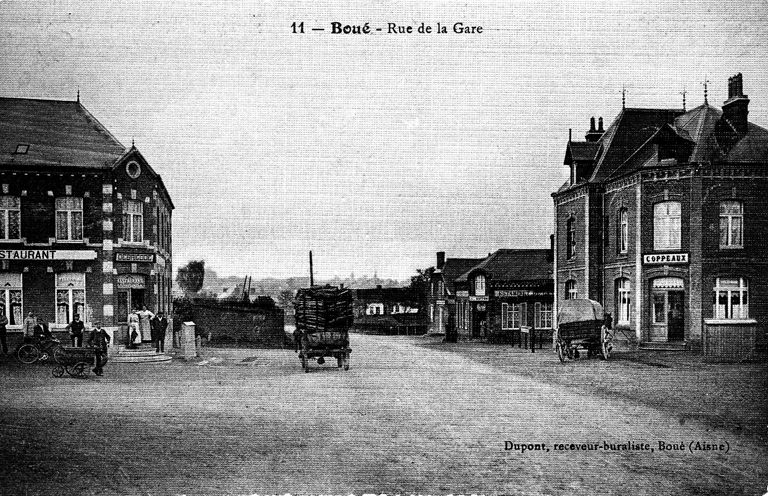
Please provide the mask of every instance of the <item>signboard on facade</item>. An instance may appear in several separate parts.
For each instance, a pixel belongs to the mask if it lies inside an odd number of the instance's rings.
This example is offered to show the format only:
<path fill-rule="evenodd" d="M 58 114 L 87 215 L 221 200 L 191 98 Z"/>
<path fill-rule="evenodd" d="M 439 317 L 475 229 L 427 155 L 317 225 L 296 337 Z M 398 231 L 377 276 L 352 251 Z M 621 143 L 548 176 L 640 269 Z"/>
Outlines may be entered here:
<path fill-rule="evenodd" d="M 495 290 L 493 294 L 497 297 L 524 297 L 547 296 L 551 296 L 554 294 L 551 292 L 542 291 L 526 290 Z"/>
<path fill-rule="evenodd" d="M 85 288 L 85 273 L 67 272 L 62 273 L 56 273 L 56 287 L 59 288 L 73 287 L 76 288 Z"/>
<path fill-rule="evenodd" d="M 97 258 L 97 252 L 90 250 L 0 250 L 0 260 L 14 260 L 37 261 L 64 260 L 92 260 Z"/>
<path fill-rule="evenodd" d="M 643 256 L 643 262 L 646 264 L 682 264 L 689 263 L 689 257 L 688 253 L 659 253 L 657 254 L 647 254 Z"/>
<path fill-rule="evenodd" d="M 446 301 L 444 300 L 436 300 L 436 304 L 439 305 L 445 305 L 446 303 Z"/>
<path fill-rule="evenodd" d="M 460 290 L 456 292 L 456 296 L 459 297 L 467 297 L 469 296 L 469 292 L 466 290 Z"/>
<path fill-rule="evenodd" d="M 121 289 L 145 289 L 146 285 L 146 280 L 145 276 L 138 274 L 119 274 L 116 278 L 117 287 Z"/>
<path fill-rule="evenodd" d="M 115 252 L 115 262 L 147 263 L 155 263 L 155 253 L 145 253 L 123 252 Z"/>
<path fill-rule="evenodd" d="M 489 301 L 489 297 L 487 296 L 469 296 L 469 301 L 474 302 L 485 302 Z"/>

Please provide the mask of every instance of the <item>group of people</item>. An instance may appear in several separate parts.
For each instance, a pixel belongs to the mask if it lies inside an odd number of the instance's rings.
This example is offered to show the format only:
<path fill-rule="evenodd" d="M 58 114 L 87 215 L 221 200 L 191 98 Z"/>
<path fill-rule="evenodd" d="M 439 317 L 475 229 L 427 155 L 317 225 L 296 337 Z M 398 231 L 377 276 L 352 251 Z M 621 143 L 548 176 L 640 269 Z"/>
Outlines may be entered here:
<path fill-rule="evenodd" d="M 146 306 L 142 306 L 142 310 L 134 309 L 128 317 L 128 348 L 135 348 L 143 342 L 150 341 L 155 345 L 157 352 L 164 352 L 164 345 L 168 323 L 167 319 L 162 311 L 155 314 L 148 310 Z"/>

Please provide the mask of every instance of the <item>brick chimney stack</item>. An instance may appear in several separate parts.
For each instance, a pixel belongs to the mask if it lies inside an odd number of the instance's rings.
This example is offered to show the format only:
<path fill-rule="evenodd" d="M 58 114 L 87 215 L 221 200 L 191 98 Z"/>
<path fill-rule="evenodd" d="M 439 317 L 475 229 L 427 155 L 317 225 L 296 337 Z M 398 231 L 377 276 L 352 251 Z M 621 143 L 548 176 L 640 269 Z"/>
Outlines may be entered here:
<path fill-rule="evenodd" d="M 441 271 L 445 263 L 445 252 L 440 251 L 436 253 L 437 257 L 437 261 L 436 268 L 437 269 Z"/>
<path fill-rule="evenodd" d="M 748 106 L 750 101 L 747 95 L 743 95 L 743 84 L 742 73 L 738 74 L 730 78 L 728 84 L 728 98 L 723 105 L 723 119 L 728 121 L 739 135 L 743 135 L 747 133 L 748 129 Z"/>
<path fill-rule="evenodd" d="M 602 118 L 600 118 L 600 122 L 599 129 L 596 129 L 595 124 L 595 120 L 594 116 L 590 118 L 590 128 L 588 132 L 585 136 L 586 142 L 595 142 L 600 139 L 600 138 L 604 133 L 602 121 Z"/>

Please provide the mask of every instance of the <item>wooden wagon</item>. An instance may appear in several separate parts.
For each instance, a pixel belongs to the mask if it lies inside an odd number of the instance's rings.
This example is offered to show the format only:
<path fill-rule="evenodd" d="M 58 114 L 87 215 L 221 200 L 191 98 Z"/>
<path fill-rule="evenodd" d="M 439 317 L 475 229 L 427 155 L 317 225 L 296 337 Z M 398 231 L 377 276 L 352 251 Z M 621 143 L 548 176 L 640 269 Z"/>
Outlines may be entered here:
<path fill-rule="evenodd" d="M 587 299 L 572 299 L 563 301 L 558 308 L 557 321 L 555 332 L 555 350 L 561 362 L 564 362 L 566 357 L 571 359 L 580 357 L 579 350 L 586 350 L 588 357 L 599 355 L 604 359 L 609 359 L 612 349 L 613 332 L 605 325 L 605 318 L 602 305 L 595 301 Z"/>
<path fill-rule="evenodd" d="M 341 289 L 329 286 L 299 289 L 294 305 L 296 312 L 296 324 L 295 339 L 302 366 L 305 372 L 309 372 L 309 360 L 316 360 L 319 365 L 323 364 L 326 358 L 336 358 L 338 368 L 349 369 L 349 358 L 351 351 L 349 344 L 349 334 L 348 330 L 353 321 L 351 292 L 347 289 Z"/>

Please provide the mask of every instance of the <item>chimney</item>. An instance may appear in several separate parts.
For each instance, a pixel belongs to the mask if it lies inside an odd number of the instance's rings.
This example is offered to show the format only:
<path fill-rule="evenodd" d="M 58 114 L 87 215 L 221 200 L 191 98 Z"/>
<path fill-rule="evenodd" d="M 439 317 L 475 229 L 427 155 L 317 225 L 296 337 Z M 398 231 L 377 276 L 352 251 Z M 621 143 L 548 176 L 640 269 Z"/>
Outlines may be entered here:
<path fill-rule="evenodd" d="M 599 117 L 599 124 L 597 132 L 604 133 L 603 121 L 603 117 Z"/>
<path fill-rule="evenodd" d="M 748 106 L 750 101 L 747 95 L 743 95 L 743 86 L 742 73 L 738 74 L 730 78 L 728 84 L 728 98 L 723 105 L 723 113 L 722 118 L 729 122 L 740 136 L 747 133 L 748 129 Z"/>
<path fill-rule="evenodd" d="M 445 263 L 445 252 L 441 251 L 436 253 L 437 260 L 436 267 L 437 270 L 442 270 L 443 267 Z"/>
<path fill-rule="evenodd" d="M 382 288 L 382 285 L 378 284 L 380 285 L 376 285 L 376 289 L 379 290 L 383 289 Z"/>
<path fill-rule="evenodd" d="M 586 141 L 591 142 L 595 142 L 600 139 L 604 132 L 602 125 L 602 118 L 600 118 L 600 128 L 598 129 L 595 128 L 595 120 L 594 116 L 590 118 L 590 128 L 588 132 L 585 136 Z"/>

